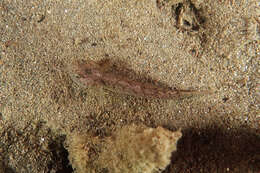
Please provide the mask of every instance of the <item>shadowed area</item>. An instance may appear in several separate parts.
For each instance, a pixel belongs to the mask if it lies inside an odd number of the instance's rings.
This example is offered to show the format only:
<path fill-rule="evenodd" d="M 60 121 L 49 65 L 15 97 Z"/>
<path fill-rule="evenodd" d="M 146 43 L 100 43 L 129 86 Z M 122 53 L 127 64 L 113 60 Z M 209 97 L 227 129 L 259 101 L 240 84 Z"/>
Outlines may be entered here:
<path fill-rule="evenodd" d="M 235 172 L 260 172 L 260 140 L 259 133 L 254 129 L 250 129 L 246 127 L 243 129 L 233 131 L 221 128 L 216 125 L 215 127 L 210 127 L 202 129 L 198 129 L 192 128 L 183 130 L 183 136 L 178 143 L 177 152 L 173 154 L 172 159 L 172 163 L 163 173 L 178 172 L 226 172 L 230 171 Z"/>

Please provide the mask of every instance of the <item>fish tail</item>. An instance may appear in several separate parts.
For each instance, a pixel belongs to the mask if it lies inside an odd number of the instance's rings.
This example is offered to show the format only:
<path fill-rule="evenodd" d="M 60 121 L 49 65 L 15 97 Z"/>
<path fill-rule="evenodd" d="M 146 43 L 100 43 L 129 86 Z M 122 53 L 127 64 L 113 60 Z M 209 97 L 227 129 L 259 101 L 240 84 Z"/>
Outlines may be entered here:
<path fill-rule="evenodd" d="M 214 92 L 211 90 L 177 90 L 178 94 L 181 96 L 185 96 L 200 95 L 204 95 L 211 94 Z"/>

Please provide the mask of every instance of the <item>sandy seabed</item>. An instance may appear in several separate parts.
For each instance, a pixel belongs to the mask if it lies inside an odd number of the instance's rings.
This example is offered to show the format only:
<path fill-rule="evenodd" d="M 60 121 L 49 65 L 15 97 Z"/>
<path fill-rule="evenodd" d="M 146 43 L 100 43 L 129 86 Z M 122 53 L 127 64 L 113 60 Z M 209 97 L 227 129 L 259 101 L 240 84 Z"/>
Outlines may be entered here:
<path fill-rule="evenodd" d="M 21 173 L 33 173 L 46 172 L 50 173 L 73 172 L 74 167 L 69 160 L 70 138 L 72 134 L 84 134 L 93 136 L 93 140 L 107 138 L 126 125 L 136 124 L 155 128 L 160 126 L 172 131 L 181 130 L 182 136 L 178 142 L 177 151 L 172 155 L 171 162 L 163 173 L 180 172 L 260 172 L 260 116 L 259 112 L 260 90 L 259 69 L 260 36 L 259 25 L 260 19 L 259 2 L 252 0 L 213 0 L 209 1 L 197 0 L 105 0 L 101 1 L 95 0 L 60 1 L 56 0 L 0 0 L 0 172 Z M 68 68 L 72 62 L 83 60 L 101 61 L 107 59 L 124 73 L 129 78 L 141 81 L 156 81 L 170 87 L 179 89 L 212 90 L 213 94 L 168 100 L 152 99 L 134 97 L 93 87 L 83 88 L 71 80 Z M 93 158 L 98 157 L 102 147 L 89 153 Z M 103 170 L 94 166 L 92 170 Z"/>

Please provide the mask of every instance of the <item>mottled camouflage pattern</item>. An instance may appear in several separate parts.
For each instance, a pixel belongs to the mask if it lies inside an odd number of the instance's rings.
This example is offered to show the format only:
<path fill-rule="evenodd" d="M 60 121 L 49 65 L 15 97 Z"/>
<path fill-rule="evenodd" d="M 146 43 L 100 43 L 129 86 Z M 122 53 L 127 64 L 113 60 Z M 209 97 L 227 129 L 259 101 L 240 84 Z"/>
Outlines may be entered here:
<path fill-rule="evenodd" d="M 122 93 L 134 96 L 141 97 L 155 98 L 166 99 L 170 99 L 178 97 L 189 96 L 200 94 L 210 93 L 207 91 L 182 90 L 173 89 L 168 87 L 160 87 L 155 85 L 151 83 L 144 83 L 135 81 L 121 75 L 110 72 L 105 71 L 103 67 L 99 64 L 93 61 L 89 61 L 84 63 L 80 62 L 73 63 L 70 68 L 70 74 L 73 80 L 77 82 L 80 85 L 85 87 L 92 86 L 101 87 L 105 88 L 114 92 Z"/>

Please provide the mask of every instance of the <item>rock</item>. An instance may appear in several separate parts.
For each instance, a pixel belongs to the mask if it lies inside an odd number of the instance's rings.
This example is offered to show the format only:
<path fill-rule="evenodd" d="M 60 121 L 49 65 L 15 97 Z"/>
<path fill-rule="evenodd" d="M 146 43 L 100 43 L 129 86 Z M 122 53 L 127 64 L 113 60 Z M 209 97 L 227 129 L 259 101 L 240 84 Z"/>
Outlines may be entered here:
<path fill-rule="evenodd" d="M 68 147 L 69 154 L 69 158 L 74 169 L 76 169 L 77 173 L 90 172 L 106 171 L 116 173 L 136 173 L 140 172 L 145 173 L 162 172 L 170 162 L 170 159 L 173 151 L 176 151 L 176 144 L 178 140 L 182 135 L 180 131 L 172 132 L 161 127 L 151 128 L 140 126 L 132 125 L 123 127 L 122 129 L 115 132 L 112 136 L 101 139 L 87 135 L 74 135 L 68 140 L 69 148 Z"/>

